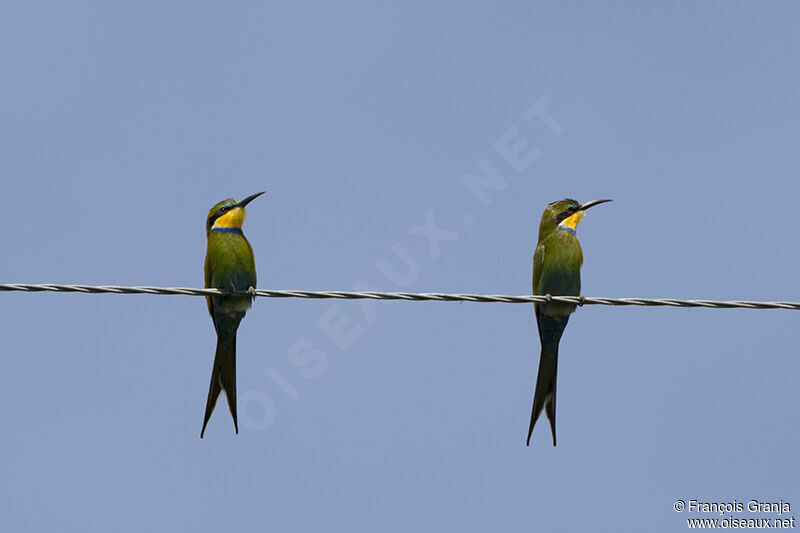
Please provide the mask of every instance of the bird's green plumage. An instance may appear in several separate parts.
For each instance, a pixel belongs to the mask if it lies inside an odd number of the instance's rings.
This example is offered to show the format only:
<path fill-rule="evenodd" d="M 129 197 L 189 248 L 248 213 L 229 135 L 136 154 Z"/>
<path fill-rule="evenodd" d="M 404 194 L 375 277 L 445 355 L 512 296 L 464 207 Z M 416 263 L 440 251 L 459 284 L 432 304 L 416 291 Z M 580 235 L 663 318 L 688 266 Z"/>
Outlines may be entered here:
<path fill-rule="evenodd" d="M 247 290 L 250 286 L 255 287 L 256 281 L 256 273 L 254 255 L 251 245 L 242 233 L 227 232 L 214 230 L 209 233 L 205 269 L 205 279 L 206 287 L 235 290 Z M 219 301 L 223 311 L 226 302 L 231 300 L 227 298 Z"/>
<path fill-rule="evenodd" d="M 580 274 L 583 258 L 581 247 L 576 235 L 575 228 L 583 215 L 582 211 L 600 202 L 592 202 L 582 205 L 571 198 L 549 204 L 541 217 L 537 246 L 534 255 L 532 289 L 534 295 L 579 296 L 581 288 Z M 554 447 L 556 443 L 555 416 L 558 348 L 561 337 L 571 314 L 575 309 L 575 305 L 558 302 L 549 302 L 534 305 L 541 346 L 540 362 L 527 440 L 529 445 L 535 421 L 544 409 L 550 422 Z"/>
<path fill-rule="evenodd" d="M 218 203 L 210 210 L 206 226 L 208 241 L 205 263 L 205 287 L 227 290 L 245 291 L 256 288 L 257 278 L 253 250 L 241 230 L 244 214 L 244 205 L 258 195 L 254 195 L 241 202 L 231 199 Z M 201 436 L 202 437 L 219 395 L 224 390 L 237 434 L 238 428 L 236 401 L 236 332 L 241 321 L 252 302 L 252 296 L 212 296 L 207 298 L 208 307 L 217 335 L 217 346 Z"/>
<path fill-rule="evenodd" d="M 582 250 L 577 237 L 568 231 L 556 229 L 541 237 L 534 255 L 534 277 L 533 288 L 534 294 L 541 295 L 547 294 L 556 295 L 578 295 L 580 291 L 580 270 L 583 260 Z"/>

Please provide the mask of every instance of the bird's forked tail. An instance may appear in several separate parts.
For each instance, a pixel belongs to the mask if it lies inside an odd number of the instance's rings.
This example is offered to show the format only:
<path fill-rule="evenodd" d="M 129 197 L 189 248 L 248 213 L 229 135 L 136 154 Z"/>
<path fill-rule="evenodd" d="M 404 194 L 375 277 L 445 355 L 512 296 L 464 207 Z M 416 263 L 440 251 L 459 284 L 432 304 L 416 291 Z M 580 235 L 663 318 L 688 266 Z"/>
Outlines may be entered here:
<path fill-rule="evenodd" d="M 549 420 L 551 428 L 554 447 L 556 444 L 556 383 L 558 352 L 558 345 L 556 344 L 553 351 L 551 352 L 542 347 L 539 367 L 531 415 L 529 430 L 526 445 L 530 445 L 531 438 L 534 426 L 543 409 L 544 409 Z"/>
<path fill-rule="evenodd" d="M 527 441 L 527 445 L 530 445 L 531 436 L 535 424 L 543 409 L 550 423 L 554 446 L 556 446 L 556 384 L 559 344 L 564 330 L 569 320 L 569 314 L 553 316 L 537 307 L 536 311 L 537 321 L 542 349 L 541 350 L 540 361 L 532 408 L 531 417 Z"/>
<path fill-rule="evenodd" d="M 236 331 L 230 336 L 218 335 L 216 351 L 209 389 L 201 436 L 202 439 L 208 422 L 215 407 L 219 395 L 224 391 L 233 420 L 236 432 L 238 435 L 238 426 L 236 396 Z"/>

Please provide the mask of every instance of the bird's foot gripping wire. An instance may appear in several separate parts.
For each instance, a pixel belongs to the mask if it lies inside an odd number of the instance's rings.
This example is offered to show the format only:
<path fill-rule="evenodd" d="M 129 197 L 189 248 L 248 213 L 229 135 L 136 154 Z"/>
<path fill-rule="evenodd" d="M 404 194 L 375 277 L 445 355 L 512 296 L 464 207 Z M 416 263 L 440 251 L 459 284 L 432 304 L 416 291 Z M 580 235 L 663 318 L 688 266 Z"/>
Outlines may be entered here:
<path fill-rule="evenodd" d="M 550 303 L 552 301 L 552 297 L 549 293 L 544 295 L 546 302 Z"/>
<path fill-rule="evenodd" d="M 579 295 L 578 298 L 578 306 L 582 307 L 584 304 L 585 299 L 583 295 Z"/>
<path fill-rule="evenodd" d="M 256 296 L 256 289 L 252 286 L 250 286 L 247 290 L 247 291 L 250 295 L 252 299 L 253 298 Z"/>

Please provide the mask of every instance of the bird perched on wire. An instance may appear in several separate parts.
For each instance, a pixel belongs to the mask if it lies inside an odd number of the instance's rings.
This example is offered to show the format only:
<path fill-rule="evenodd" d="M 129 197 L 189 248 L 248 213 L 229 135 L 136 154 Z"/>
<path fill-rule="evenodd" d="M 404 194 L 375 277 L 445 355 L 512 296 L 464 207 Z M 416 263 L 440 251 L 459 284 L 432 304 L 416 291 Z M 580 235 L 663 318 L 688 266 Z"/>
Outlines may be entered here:
<path fill-rule="evenodd" d="M 533 259 L 533 294 L 547 296 L 578 296 L 581 290 L 580 271 L 583 260 L 582 250 L 576 235 L 577 226 L 589 208 L 612 200 L 597 200 L 581 204 L 571 198 L 550 203 L 543 213 L 540 224 L 537 247 Z M 534 426 L 543 408 L 549 420 L 555 447 L 556 443 L 556 380 L 559 343 L 571 313 L 575 312 L 575 305 L 558 302 L 534 303 L 536 320 L 541 344 L 541 353 L 527 442 L 529 446 Z"/>
<path fill-rule="evenodd" d="M 217 343 L 201 436 L 203 438 L 206 427 L 220 394 L 224 390 L 237 434 L 238 430 L 236 395 L 236 335 L 240 322 L 251 305 L 256 286 L 256 273 L 253 250 L 241 229 L 246 214 L 245 207 L 253 200 L 265 192 L 261 192 L 252 195 L 239 202 L 234 199 L 228 199 L 218 203 L 209 212 L 206 225 L 208 243 L 205 264 L 205 287 L 224 290 L 249 291 L 250 296 L 206 296 L 207 304 L 217 335 Z"/>

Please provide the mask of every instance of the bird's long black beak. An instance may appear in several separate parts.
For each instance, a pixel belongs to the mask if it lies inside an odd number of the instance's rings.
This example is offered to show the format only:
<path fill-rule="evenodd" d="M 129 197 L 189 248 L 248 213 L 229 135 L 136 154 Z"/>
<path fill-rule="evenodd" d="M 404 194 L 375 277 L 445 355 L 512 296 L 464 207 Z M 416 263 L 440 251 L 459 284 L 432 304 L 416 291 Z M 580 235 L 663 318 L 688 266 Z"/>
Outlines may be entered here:
<path fill-rule="evenodd" d="M 596 205 L 613 201 L 610 199 L 602 199 L 600 200 L 595 200 L 582 204 L 579 209 L 583 211 L 584 211 Z"/>
<path fill-rule="evenodd" d="M 263 191 L 249 196 L 241 201 L 237 204 L 237 207 L 243 208 L 253 200 L 258 197 L 266 193 Z"/>

